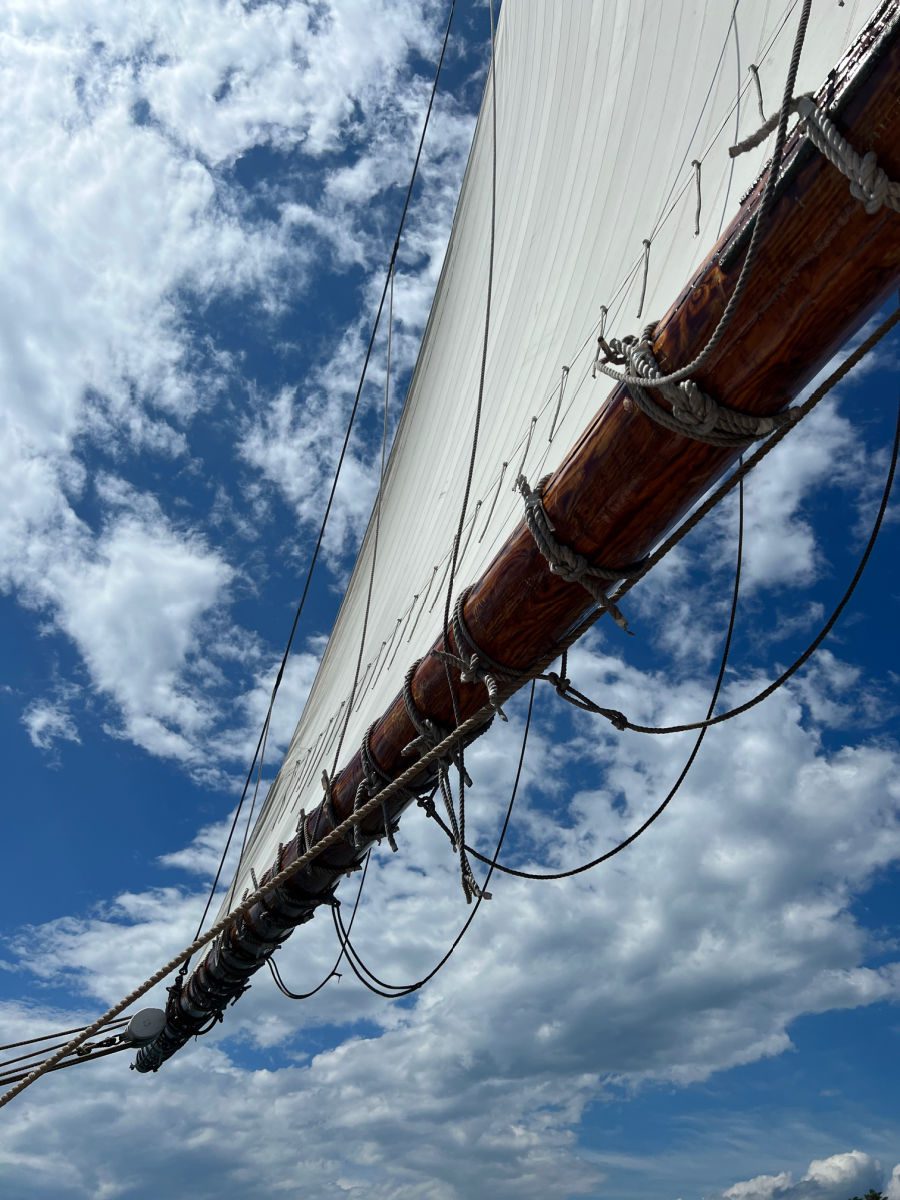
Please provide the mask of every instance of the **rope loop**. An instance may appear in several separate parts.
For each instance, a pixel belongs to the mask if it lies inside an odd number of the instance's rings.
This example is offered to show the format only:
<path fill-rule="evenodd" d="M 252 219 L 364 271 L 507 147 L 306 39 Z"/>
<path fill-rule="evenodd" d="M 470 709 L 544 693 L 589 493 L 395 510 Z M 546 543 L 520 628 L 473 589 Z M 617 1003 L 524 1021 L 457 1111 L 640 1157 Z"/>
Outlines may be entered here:
<path fill-rule="evenodd" d="M 495 714 L 506 723 L 507 718 L 501 707 L 500 698 L 501 684 L 522 682 L 528 678 L 528 673 L 499 662 L 487 654 L 476 642 L 465 619 L 465 606 L 471 591 L 471 586 L 462 591 L 456 601 L 452 618 L 452 630 L 457 654 L 444 651 L 433 651 L 436 656 L 456 667 L 459 671 L 461 681 L 465 683 L 481 683 L 486 689 L 489 702 Z"/>
<path fill-rule="evenodd" d="M 543 489 L 550 478 L 546 475 L 533 490 L 524 475 L 520 475 L 516 483 L 525 503 L 525 522 L 539 550 L 545 559 L 551 572 L 568 582 L 579 583 L 606 612 L 607 611 L 623 632 L 631 634 L 627 622 L 615 603 L 608 597 L 605 585 L 633 574 L 640 568 L 640 564 L 632 564 L 616 569 L 593 565 L 570 546 L 557 540 L 554 535 L 555 531 L 543 505 Z"/>
<path fill-rule="evenodd" d="M 876 153 L 870 150 L 862 156 L 841 133 L 831 119 L 817 104 L 812 94 L 804 94 L 790 101 L 790 111 L 800 116 L 804 132 L 816 149 L 849 180 L 851 195 L 862 203 L 867 214 L 873 215 L 885 206 L 900 213 L 900 182 L 891 180 L 884 169 L 879 166 Z M 768 119 L 755 134 L 730 148 L 729 155 L 735 157 L 762 144 L 779 120 L 777 116 Z"/>
<path fill-rule="evenodd" d="M 602 347 L 606 362 L 625 366 L 630 377 L 646 382 L 646 387 L 630 382 L 629 391 L 639 409 L 652 420 L 671 432 L 712 445 L 743 448 L 796 420 L 794 410 L 789 409 L 777 414 L 762 417 L 744 413 L 720 403 L 703 391 L 693 378 L 676 383 L 665 382 L 653 350 L 654 324 L 647 325 L 639 338 L 631 335 L 604 343 Z M 649 393 L 649 389 L 658 390 L 671 406 L 667 408 L 657 403 Z"/>
<path fill-rule="evenodd" d="M 490 720 L 467 739 L 462 739 L 446 754 L 434 760 L 437 776 L 437 782 L 448 818 L 452 842 L 459 856 L 461 883 L 467 904 L 474 898 L 489 899 L 491 894 L 482 891 L 474 876 L 462 839 L 450 781 L 450 768 L 457 767 L 464 787 L 472 788 L 473 784 L 464 766 L 463 747 L 486 730 L 491 725 Z M 430 752 L 454 732 L 418 709 L 412 693 L 412 679 L 422 660 L 418 659 L 409 668 L 403 682 L 403 698 L 409 720 L 417 732 L 417 737 L 404 748 L 403 754 Z"/>

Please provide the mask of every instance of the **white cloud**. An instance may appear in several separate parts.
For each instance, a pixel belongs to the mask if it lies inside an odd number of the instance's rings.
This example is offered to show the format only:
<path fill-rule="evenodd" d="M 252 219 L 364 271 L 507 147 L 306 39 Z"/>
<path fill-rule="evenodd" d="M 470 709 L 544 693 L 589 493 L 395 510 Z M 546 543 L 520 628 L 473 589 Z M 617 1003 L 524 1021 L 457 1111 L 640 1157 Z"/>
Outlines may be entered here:
<path fill-rule="evenodd" d="M 309 1003 L 291 1006 L 261 974 L 215 1036 L 215 1050 L 187 1048 L 154 1079 L 99 1083 L 99 1095 L 124 1093 L 153 1129 L 178 1089 L 189 1088 L 194 1108 L 169 1144 L 169 1166 L 184 1154 L 214 1177 L 222 1195 L 235 1194 L 257 1173 L 256 1195 L 275 1195 L 286 1180 L 278 1151 L 263 1162 L 242 1134 L 230 1136 L 238 1121 L 269 1103 L 266 1145 L 272 1145 L 286 1116 L 309 1136 L 292 1144 L 292 1169 L 302 1166 L 306 1195 L 326 1195 L 339 1179 L 371 1196 L 602 1194 L 602 1165 L 579 1152 L 575 1139 L 586 1106 L 656 1085 L 683 1087 L 735 1065 L 782 1053 L 791 1046 L 790 1025 L 797 1017 L 893 999 L 900 995 L 898 964 L 870 967 L 868 937 L 849 904 L 883 866 L 900 858 L 900 798 L 896 751 L 871 742 L 824 750 L 796 691 L 785 690 L 742 721 L 712 732 L 682 793 L 660 824 L 602 871 L 556 884 L 525 884 L 495 875 L 493 893 L 455 957 L 411 1006 L 391 1006 L 361 991 L 347 971 Z M 514 813 L 509 855 L 528 865 L 572 865 L 616 841 L 642 819 L 676 773 L 685 748 L 680 740 L 624 737 L 578 719 L 576 737 L 562 746 L 545 713 L 539 720 L 520 812 Z M 403 821 L 400 854 L 376 854 L 353 936 L 362 955 L 383 978 L 404 982 L 431 968 L 465 917 L 455 860 L 439 831 L 414 811 Z M 38 944 L 43 982 L 64 979 L 106 1002 L 166 954 L 197 917 L 198 897 L 150 892 L 121 898 L 109 912 L 45 925 L 28 935 L 29 952 Z M 692 715 L 705 696 L 699 681 L 666 686 L 614 658 L 579 648 L 570 668 L 589 689 L 612 680 L 629 710 L 657 721 Z M 510 724 L 471 748 L 470 838 L 489 848 L 522 732 L 520 704 Z M 745 1184 L 728 1198 L 800 1196 L 839 1200 L 836 1188 L 863 1182 L 863 1160 L 839 1156 L 815 1163 L 796 1186 L 783 1174 Z M 278 959 L 289 986 L 306 989 L 329 972 L 336 950 L 328 920 L 323 915 L 289 940 Z M 85 1114 L 67 1111 L 69 1093 L 54 1081 L 39 1100 L 67 1147 L 77 1142 Z M 117 1165 L 106 1160 L 111 1182 L 150 1196 L 160 1169 L 143 1160 Z M 318 1031 L 326 1046 L 291 1068 L 295 1031 Z M 242 1045 L 271 1056 L 271 1072 L 241 1067 Z M 570 798 L 558 784 L 561 758 L 584 787 Z M 195 870 L 210 850 L 200 840 L 179 864 Z M 91 1180 L 97 1157 L 79 1149 L 78 1168 Z M 353 880 L 341 890 L 349 905 Z M 17 1146 L 15 1125 L 5 1144 Z"/>
<path fill-rule="evenodd" d="M 50 750 L 59 741 L 68 741 L 79 742 L 80 738 L 74 718 L 67 705 L 67 700 L 61 696 L 32 701 L 23 711 L 22 722 L 25 726 L 32 744 L 41 750 Z"/>
<path fill-rule="evenodd" d="M 113 729 L 154 753 L 194 762 L 211 726 L 210 698 L 197 685 L 217 675 L 194 641 L 200 621 L 224 601 L 233 570 L 195 528 L 175 525 L 154 500 L 120 479 L 100 476 L 91 491 L 87 466 L 99 450 L 122 465 L 131 453 L 186 460 L 192 451 L 191 422 L 219 399 L 228 383 L 244 389 L 240 362 L 194 329 L 209 302 L 238 298 L 262 323 L 302 295 L 320 220 L 301 231 L 290 215 L 299 193 L 321 204 L 339 145 L 364 144 L 373 129 L 380 139 L 385 189 L 411 156 L 410 128 L 420 120 L 421 79 L 397 103 L 398 75 L 412 54 L 434 53 L 434 15 L 426 2 L 372 5 L 349 0 L 320 5 L 263 3 L 252 7 L 195 0 L 188 6 L 72 3 L 38 11 L 14 4 L 0 20 L 4 49 L 0 150 L 5 188 L 0 191 L 0 245 L 11 279 L 0 305 L 0 374 L 5 402 L 0 421 L 0 586 L 51 615 L 85 658 L 92 682 L 120 711 Z M 274 188 L 265 213 L 230 171 L 236 159 L 258 146 L 300 154 Z M 368 464 L 355 457 L 340 491 L 335 534 L 338 546 L 364 523 L 374 490 Z M 84 499 L 100 505 L 100 519 L 90 525 L 81 514 Z M 260 476 L 288 474 L 273 463 Z M 345 227 L 364 230 L 358 213 Z"/>
<path fill-rule="evenodd" d="M 861 1195 L 869 1190 L 881 1191 L 885 1176 L 880 1163 L 868 1154 L 856 1149 L 811 1162 L 806 1173 L 796 1182 L 789 1171 L 775 1176 L 765 1175 L 731 1186 L 722 1195 L 722 1200 L 849 1200 L 851 1195 Z"/>

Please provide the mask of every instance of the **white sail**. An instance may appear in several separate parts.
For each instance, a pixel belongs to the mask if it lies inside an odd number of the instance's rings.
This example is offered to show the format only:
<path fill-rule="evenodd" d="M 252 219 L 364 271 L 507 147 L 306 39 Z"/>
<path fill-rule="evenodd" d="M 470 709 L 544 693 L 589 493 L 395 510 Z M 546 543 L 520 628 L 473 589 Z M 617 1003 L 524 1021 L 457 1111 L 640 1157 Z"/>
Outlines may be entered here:
<path fill-rule="evenodd" d="M 358 749 L 365 729 L 396 697 L 409 664 L 428 650 L 441 630 L 449 558 L 465 485 L 480 371 L 488 271 L 492 167 L 491 87 L 496 86 L 496 236 L 493 301 L 480 439 L 455 592 L 478 577 L 521 516 L 521 500 L 512 487 L 520 469 L 533 481 L 557 466 L 604 400 L 609 382 L 590 378 L 601 306 L 608 308 L 607 334 L 621 337 L 665 313 L 751 187 L 771 147 L 731 160 L 727 148 L 761 125 L 756 86 L 748 67 L 756 66 L 767 116 L 779 107 L 800 8 L 796 0 L 505 0 L 498 28 L 493 79 L 488 82 L 441 277 L 384 482 L 375 582 L 363 668 L 339 767 Z M 283 765 L 253 831 L 232 894 L 249 885 L 249 867 L 262 872 L 294 833 L 299 812 L 320 803 L 322 770 L 330 769 L 353 681 L 366 601 L 374 531 L 370 526 L 317 677 Z M 818 88 L 874 9 L 874 0 L 819 0 L 813 7 L 796 92 Z M 698 195 L 695 160 L 701 164 L 699 234 L 694 235 Z M 563 366 L 570 367 L 560 406 Z"/>

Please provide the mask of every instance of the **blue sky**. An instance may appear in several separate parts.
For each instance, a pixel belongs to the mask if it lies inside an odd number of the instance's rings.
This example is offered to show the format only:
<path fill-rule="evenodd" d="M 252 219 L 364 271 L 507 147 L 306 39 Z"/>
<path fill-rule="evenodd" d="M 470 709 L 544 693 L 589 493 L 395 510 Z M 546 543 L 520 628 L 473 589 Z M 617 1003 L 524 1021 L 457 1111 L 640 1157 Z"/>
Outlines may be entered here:
<path fill-rule="evenodd" d="M 10 6 L 0 21 L 1 238 L 9 275 L 0 304 L 0 712 L 7 783 L 0 1000 L 2 1042 L 90 1019 L 191 938 L 262 719 L 341 438 L 427 97 L 445 6 L 425 0 L 324 0 L 320 4 L 66 3 Z M 434 1198 L 563 1196 L 842 1200 L 873 1185 L 900 1199 L 900 1108 L 896 1096 L 900 802 L 892 622 L 898 528 L 889 520 L 854 603 L 814 663 L 764 707 L 710 734 L 678 801 L 647 837 L 603 871 L 553 885 L 500 880 L 455 959 L 416 1000 L 392 1007 L 343 976 L 306 1005 L 291 1004 L 263 974 L 222 1027 L 150 1078 L 134 1076 L 124 1055 L 43 1080 L 2 1113 L 0 1180 L 10 1198 L 349 1195 Z M 734 702 L 765 682 L 809 641 L 852 573 L 875 509 L 896 413 L 898 345 L 895 336 L 775 454 L 748 486 L 744 586 L 725 699 Z M 572 657 L 572 676 L 589 695 L 650 723 L 694 719 L 705 710 L 717 666 L 734 568 L 735 508 L 727 504 L 627 600 L 635 639 L 601 627 Z M 687 752 L 680 739 L 638 739 L 572 715 L 541 695 L 508 850 L 522 864 L 574 865 L 630 830 L 667 790 Z M 412 367 L 442 258 L 486 69 L 487 10 L 462 2 L 398 272 L 394 353 L 398 397 Z M 414 811 L 404 823 L 399 855 L 375 855 L 357 928 L 360 951 L 388 979 L 413 978 L 437 959 L 466 914 L 447 844 Z M 380 345 L 305 623 L 275 712 L 273 767 L 293 730 L 375 494 L 384 345 Z M 514 703 L 509 724 L 472 748 L 472 825 L 478 845 L 489 848 L 512 780 L 525 711 Z M 284 946 L 281 970 L 296 991 L 318 981 L 335 954 L 330 921 L 317 919 Z"/>

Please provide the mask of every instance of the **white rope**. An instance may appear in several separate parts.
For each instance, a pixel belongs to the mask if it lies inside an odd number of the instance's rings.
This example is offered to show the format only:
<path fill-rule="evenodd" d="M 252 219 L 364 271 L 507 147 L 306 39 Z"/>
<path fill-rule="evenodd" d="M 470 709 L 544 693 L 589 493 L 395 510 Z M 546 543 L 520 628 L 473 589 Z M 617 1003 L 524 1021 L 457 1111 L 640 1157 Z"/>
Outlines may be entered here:
<path fill-rule="evenodd" d="M 900 213 L 900 182 L 890 180 L 885 170 L 879 166 L 874 150 L 861 155 L 840 132 L 835 124 L 815 102 L 811 95 L 802 95 L 791 102 L 791 111 L 799 115 L 806 135 L 819 152 L 849 180 L 851 195 L 862 203 L 866 212 L 872 216 L 884 206 Z M 778 115 L 769 118 L 754 134 L 729 149 L 729 154 L 734 157 L 753 149 L 763 142 L 778 122 Z"/>
<path fill-rule="evenodd" d="M 599 343 L 606 356 L 605 361 L 625 365 L 630 377 L 640 380 L 644 387 L 629 381 L 629 392 L 640 410 L 658 424 L 672 432 L 712 445 L 743 448 L 795 419 L 793 410 L 789 409 L 772 416 L 762 417 L 744 413 L 719 403 L 701 390 L 694 380 L 688 379 L 678 383 L 667 382 L 657 363 L 652 344 L 654 328 L 652 324 L 646 327 L 640 338 L 628 337 Z M 671 406 L 670 410 L 659 404 L 651 396 L 647 388 L 659 390 Z"/>

